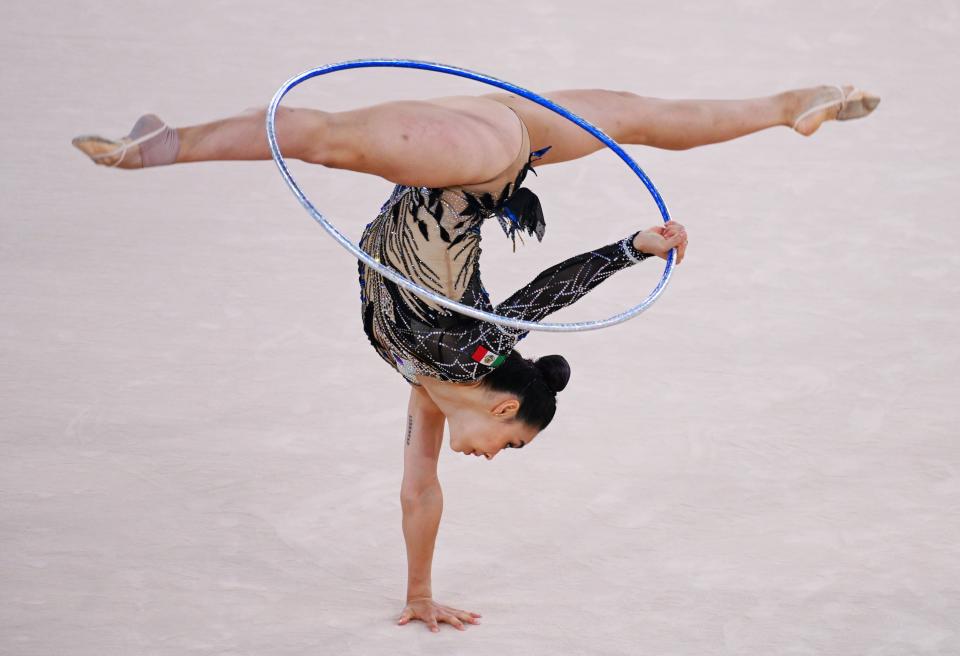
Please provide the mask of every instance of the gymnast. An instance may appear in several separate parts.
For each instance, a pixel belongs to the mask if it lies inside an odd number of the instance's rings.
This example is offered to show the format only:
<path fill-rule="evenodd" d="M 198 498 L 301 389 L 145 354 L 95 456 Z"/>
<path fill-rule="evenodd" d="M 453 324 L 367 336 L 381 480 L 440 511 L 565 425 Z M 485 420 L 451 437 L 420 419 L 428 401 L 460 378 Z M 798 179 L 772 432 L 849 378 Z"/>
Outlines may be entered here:
<path fill-rule="evenodd" d="M 397 185 L 375 219 L 365 227 L 359 245 L 365 252 L 423 286 L 456 301 L 507 317 L 536 321 L 578 300 L 614 273 L 653 256 L 664 258 L 676 247 L 676 265 L 682 263 L 688 246 L 685 226 L 673 221 L 639 231 L 550 267 L 495 307 L 481 281 L 479 267 L 481 224 L 493 216 L 513 243 L 521 231 L 543 239 L 545 223 L 538 198 L 521 183 L 537 167 L 582 158 L 604 145 L 573 122 L 514 93 L 393 101 L 343 112 L 281 107 L 276 114 L 277 141 L 284 156 L 330 167 L 377 175 Z M 417 618 L 436 633 L 442 621 L 464 631 L 466 623 L 478 624 L 480 614 L 444 605 L 433 600 L 431 568 L 443 503 L 437 468 L 446 423 L 452 451 L 492 460 L 502 449 L 527 447 L 555 416 L 557 396 L 571 377 L 569 363 L 558 354 L 528 360 L 514 346 L 528 333 L 463 316 L 413 294 L 359 262 L 362 328 L 377 354 L 410 384 L 405 431 L 404 469 L 400 495 L 408 566 L 406 604 L 397 621 L 401 625 Z M 597 126 L 616 142 L 677 150 L 726 141 L 775 126 L 785 126 L 810 137 L 824 121 L 861 118 L 875 110 L 880 98 L 850 86 L 818 86 L 741 100 L 667 100 L 602 89 L 562 90 L 543 95 Z M 94 136 L 77 137 L 72 143 L 99 165 L 130 169 L 189 162 L 272 159 L 265 132 L 265 109 L 252 109 L 233 117 L 195 126 L 172 128 L 150 113 L 138 119 L 128 136 L 117 140 Z"/>

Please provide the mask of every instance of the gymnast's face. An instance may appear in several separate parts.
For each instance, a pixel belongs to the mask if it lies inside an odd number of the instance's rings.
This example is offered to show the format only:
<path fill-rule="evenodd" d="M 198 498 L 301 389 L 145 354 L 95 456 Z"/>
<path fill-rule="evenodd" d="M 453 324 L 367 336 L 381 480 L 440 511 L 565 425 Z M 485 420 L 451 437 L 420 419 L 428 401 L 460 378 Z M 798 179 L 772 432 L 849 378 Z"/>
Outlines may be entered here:
<path fill-rule="evenodd" d="M 514 397 L 486 411 L 461 412 L 447 418 L 449 428 L 451 449 L 464 454 L 491 460 L 503 449 L 514 448 L 523 448 L 533 440 L 539 431 L 535 428 L 513 418 L 519 403 Z"/>
<path fill-rule="evenodd" d="M 450 437 L 450 448 L 458 453 L 492 459 L 502 450 L 508 448 L 523 448 L 531 442 L 538 433 L 538 429 L 515 419 L 521 403 L 514 395 L 489 389 L 480 385 L 479 381 L 466 384 L 443 382 L 421 376 L 424 388 L 437 406 L 445 415 Z"/>

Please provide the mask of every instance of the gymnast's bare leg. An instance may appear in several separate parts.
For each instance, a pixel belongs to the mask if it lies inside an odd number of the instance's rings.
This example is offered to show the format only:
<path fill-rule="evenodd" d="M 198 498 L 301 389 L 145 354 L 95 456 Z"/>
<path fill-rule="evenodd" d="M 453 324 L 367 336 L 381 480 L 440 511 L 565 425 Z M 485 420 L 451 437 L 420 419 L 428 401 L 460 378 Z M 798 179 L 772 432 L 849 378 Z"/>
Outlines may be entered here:
<path fill-rule="evenodd" d="M 683 150 L 730 140 L 773 127 L 784 126 L 793 128 L 795 119 L 807 109 L 840 98 L 840 92 L 831 85 L 785 91 L 771 96 L 726 100 L 690 99 L 672 100 L 641 96 L 631 92 L 598 89 L 562 90 L 541 94 L 597 126 L 618 143 L 642 145 L 671 150 Z M 560 115 L 528 99 L 508 93 L 494 93 L 482 96 L 510 105 L 521 115 L 530 130 L 533 150 L 552 145 L 551 150 L 538 162 L 538 166 L 576 159 L 606 147 L 586 131 Z M 837 119 L 840 107 L 838 103 L 806 116 L 794 129 L 803 136 L 811 136 L 825 121 Z M 842 87 L 845 94 L 849 94 L 848 103 L 859 103 L 859 111 L 864 117 L 879 105 L 879 97 L 847 85 Z"/>
<path fill-rule="evenodd" d="M 604 144 L 561 116 L 525 98 L 504 92 L 475 96 L 453 96 L 423 100 L 400 100 L 343 112 L 281 107 L 276 116 L 278 143 L 285 156 L 330 167 L 377 175 L 397 184 L 433 187 L 476 184 L 497 176 L 514 160 L 522 136 L 513 109 L 527 125 L 533 150 L 553 146 L 537 166 L 578 159 L 600 149 Z M 805 110 L 840 96 L 836 88 L 824 86 L 786 91 L 771 96 L 734 100 L 669 100 L 646 97 L 629 92 L 598 89 L 560 90 L 543 95 L 596 125 L 619 143 L 679 150 L 725 141 L 777 126 L 793 127 L 793 120 Z M 97 137 L 78 137 L 73 144 L 100 164 L 136 169 L 148 165 L 207 161 L 271 159 L 265 132 L 265 110 L 257 109 L 214 122 L 179 128 L 166 128 L 163 148 L 149 141 L 123 148 L 131 139 L 114 140 Z M 794 129 L 808 137 L 825 121 L 838 118 L 839 103 L 807 116 Z M 860 91 L 852 95 L 864 116 L 872 112 L 880 98 Z"/>

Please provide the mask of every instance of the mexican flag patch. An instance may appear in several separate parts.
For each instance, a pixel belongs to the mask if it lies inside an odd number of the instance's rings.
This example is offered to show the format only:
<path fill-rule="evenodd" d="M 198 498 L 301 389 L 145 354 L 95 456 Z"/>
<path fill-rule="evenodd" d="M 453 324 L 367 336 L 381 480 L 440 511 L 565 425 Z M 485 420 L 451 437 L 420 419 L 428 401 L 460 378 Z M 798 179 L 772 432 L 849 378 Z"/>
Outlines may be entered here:
<path fill-rule="evenodd" d="M 506 356 L 500 355 L 485 348 L 485 347 L 478 345 L 476 349 L 471 356 L 473 360 L 490 367 L 497 367 L 505 361 Z"/>

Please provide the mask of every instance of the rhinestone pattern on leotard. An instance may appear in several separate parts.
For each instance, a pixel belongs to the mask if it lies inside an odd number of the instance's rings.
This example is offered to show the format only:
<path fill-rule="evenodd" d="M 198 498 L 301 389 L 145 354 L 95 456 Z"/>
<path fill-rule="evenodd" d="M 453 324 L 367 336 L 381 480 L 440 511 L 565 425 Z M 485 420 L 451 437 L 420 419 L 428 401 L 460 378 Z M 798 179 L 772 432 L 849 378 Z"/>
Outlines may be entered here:
<path fill-rule="evenodd" d="M 634 250 L 632 242 L 635 232 L 612 244 L 572 257 L 546 270 L 494 308 L 481 281 L 479 268 L 481 225 L 485 219 L 496 216 L 505 234 L 514 240 L 521 230 L 542 239 L 546 228 L 538 197 L 520 185 L 543 150 L 531 153 L 525 167 L 497 196 L 487 193 L 477 194 L 458 188 L 432 188 L 397 185 L 375 220 L 367 225 L 359 242 L 360 249 L 424 286 L 457 301 L 505 316 L 537 321 L 578 300 L 612 274 L 651 256 Z M 470 381 L 480 379 L 493 369 L 496 355 L 506 356 L 528 333 L 460 315 L 413 294 L 358 262 L 363 325 L 369 341 L 380 356 L 414 385 L 419 374 L 447 381 Z M 477 354 L 492 353 L 481 361 Z"/>

